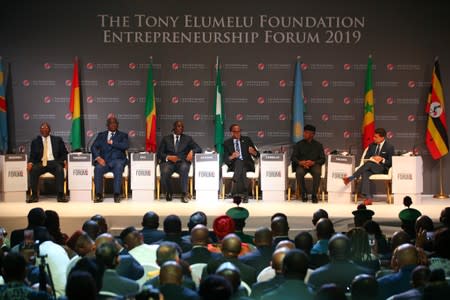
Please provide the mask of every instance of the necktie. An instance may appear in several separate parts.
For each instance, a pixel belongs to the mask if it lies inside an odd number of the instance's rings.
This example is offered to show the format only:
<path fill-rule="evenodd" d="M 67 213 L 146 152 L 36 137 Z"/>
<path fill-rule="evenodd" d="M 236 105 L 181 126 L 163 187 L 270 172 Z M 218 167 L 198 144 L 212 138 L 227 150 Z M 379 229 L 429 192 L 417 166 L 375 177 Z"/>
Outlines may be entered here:
<path fill-rule="evenodd" d="M 239 158 L 240 160 L 244 159 L 242 157 L 241 148 L 240 150 L 239 140 L 237 139 L 235 139 L 235 151 L 239 152 Z"/>
<path fill-rule="evenodd" d="M 47 166 L 48 156 L 48 150 L 47 137 L 44 138 L 43 153 L 42 162 L 42 166 Z"/>
<path fill-rule="evenodd" d="M 115 132 L 111 132 L 110 135 L 109 141 L 110 140 L 112 140 L 115 134 Z"/>
<path fill-rule="evenodd" d="M 380 144 L 378 144 L 376 150 L 375 155 L 377 155 L 377 157 L 380 153 Z"/>
<path fill-rule="evenodd" d="M 178 152 L 179 140 L 179 135 L 176 135 L 175 147 L 175 151 Z"/>

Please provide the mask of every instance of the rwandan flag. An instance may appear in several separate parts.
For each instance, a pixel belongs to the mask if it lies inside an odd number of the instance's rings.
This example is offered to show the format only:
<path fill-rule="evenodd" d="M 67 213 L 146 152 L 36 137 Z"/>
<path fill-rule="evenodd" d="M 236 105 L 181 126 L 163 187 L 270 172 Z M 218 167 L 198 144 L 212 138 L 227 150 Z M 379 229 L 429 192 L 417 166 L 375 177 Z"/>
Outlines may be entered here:
<path fill-rule="evenodd" d="M 304 101 L 302 77 L 301 69 L 300 65 L 300 61 L 297 60 L 295 70 L 294 92 L 293 107 L 293 117 L 292 115 L 293 122 L 292 127 L 293 125 L 292 132 L 292 142 L 295 143 L 303 139 L 304 115 Z"/>
<path fill-rule="evenodd" d="M 436 58 L 432 76 L 431 88 L 428 97 L 426 108 L 426 112 L 428 116 L 426 135 L 426 145 L 433 159 L 437 160 L 448 154 L 449 148 L 445 108 L 443 90 L 441 80 L 440 69 L 438 59 Z"/>
<path fill-rule="evenodd" d="M 5 78 L 3 70 L 2 57 L 0 57 L 0 153 L 6 153 L 8 149 L 8 133 L 7 112 L 7 104 L 5 94 Z"/>
<path fill-rule="evenodd" d="M 362 129 L 362 144 L 364 150 L 373 142 L 373 138 L 375 131 L 374 103 L 373 91 L 372 82 L 372 57 L 373 56 L 369 55 L 367 66 L 365 82 L 364 110 L 364 113 Z"/>
<path fill-rule="evenodd" d="M 81 111 L 80 94 L 79 78 L 78 61 L 78 57 L 75 57 L 74 64 L 72 83 L 71 89 L 70 104 L 70 111 L 72 114 L 72 123 L 70 139 L 71 147 L 72 150 L 78 150 L 82 148 L 82 143 L 81 114 L 80 109 Z"/>
<path fill-rule="evenodd" d="M 148 71 L 147 86 L 146 99 L 145 106 L 146 128 L 146 133 L 145 148 L 147 152 L 156 153 L 156 106 L 154 89 L 153 80 L 153 71 L 152 62 L 150 62 Z"/>

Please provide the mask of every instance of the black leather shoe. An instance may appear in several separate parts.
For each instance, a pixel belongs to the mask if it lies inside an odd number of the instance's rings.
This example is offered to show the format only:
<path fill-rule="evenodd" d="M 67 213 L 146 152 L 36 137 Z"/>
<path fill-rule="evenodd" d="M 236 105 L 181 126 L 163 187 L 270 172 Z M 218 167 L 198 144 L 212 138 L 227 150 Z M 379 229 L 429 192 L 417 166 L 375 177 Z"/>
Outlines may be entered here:
<path fill-rule="evenodd" d="M 248 203 L 249 202 L 248 197 L 248 195 L 244 195 L 242 198 L 242 202 L 244 203 Z"/>
<path fill-rule="evenodd" d="M 312 198 L 312 203 L 318 203 L 318 200 L 317 196 L 313 195 Z"/>
<path fill-rule="evenodd" d="M 103 198 L 102 194 L 96 194 L 96 196 L 94 200 L 94 203 L 99 203 L 103 202 Z"/>
<path fill-rule="evenodd" d="M 193 197 L 188 193 L 182 193 L 181 200 L 181 202 L 186 203 L 190 202 L 188 201 Z"/>
<path fill-rule="evenodd" d="M 306 193 L 302 193 L 302 197 L 301 195 L 302 199 L 302 201 L 305 202 L 309 201 L 308 200 L 307 194 Z"/>
<path fill-rule="evenodd" d="M 166 201 L 172 201 L 172 193 L 166 193 Z"/>
<path fill-rule="evenodd" d="M 120 198 L 120 194 L 114 194 L 114 202 L 116 203 L 120 203 L 121 199 Z"/>
<path fill-rule="evenodd" d="M 58 194 L 57 199 L 58 203 L 59 202 L 67 203 L 69 201 L 63 193 L 62 194 Z"/>
<path fill-rule="evenodd" d="M 28 199 L 26 199 L 26 203 L 35 203 L 39 201 L 39 199 L 37 195 L 35 194 L 34 194 Z"/>

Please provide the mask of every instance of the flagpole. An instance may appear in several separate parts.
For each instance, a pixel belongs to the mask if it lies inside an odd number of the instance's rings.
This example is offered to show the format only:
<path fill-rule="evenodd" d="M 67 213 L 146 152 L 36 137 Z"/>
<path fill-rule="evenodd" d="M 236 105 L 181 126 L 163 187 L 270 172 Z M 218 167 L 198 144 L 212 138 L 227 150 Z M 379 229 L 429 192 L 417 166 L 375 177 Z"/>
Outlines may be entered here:
<path fill-rule="evenodd" d="M 440 171 L 439 179 L 440 183 L 440 193 L 433 196 L 433 198 L 440 199 L 448 199 L 449 197 L 448 195 L 443 192 L 443 173 L 442 162 L 442 158 L 439 159 Z"/>

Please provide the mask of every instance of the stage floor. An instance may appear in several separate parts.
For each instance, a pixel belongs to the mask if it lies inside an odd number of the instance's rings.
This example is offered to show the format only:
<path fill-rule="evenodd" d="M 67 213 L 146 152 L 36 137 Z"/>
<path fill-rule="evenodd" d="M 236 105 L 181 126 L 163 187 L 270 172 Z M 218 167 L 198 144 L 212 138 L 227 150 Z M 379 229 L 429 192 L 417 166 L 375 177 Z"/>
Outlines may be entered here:
<path fill-rule="evenodd" d="M 174 198 L 173 202 L 166 202 L 165 199 L 148 201 L 138 201 L 130 199 L 122 199 L 121 203 L 114 203 L 112 198 L 105 198 L 104 203 L 82 202 L 71 201 L 67 203 L 58 203 L 54 197 L 41 197 L 38 203 L 27 204 L 25 200 L 18 202 L 0 202 L 0 225 L 6 228 L 8 232 L 18 228 L 24 228 L 27 223 L 26 217 L 30 209 L 34 207 L 41 207 L 46 210 L 54 210 L 60 215 L 61 230 L 69 235 L 81 227 L 84 221 L 96 214 L 100 214 L 106 217 L 111 233 L 118 234 L 124 228 L 131 225 L 140 228 L 143 214 L 148 211 L 155 211 L 160 217 L 161 228 L 165 216 L 172 214 L 179 215 L 185 228 L 189 217 L 194 212 L 199 210 L 205 212 L 208 216 L 208 226 L 212 227 L 213 219 L 225 213 L 228 209 L 234 206 L 231 199 L 207 201 L 192 200 L 187 204 L 180 202 L 179 198 Z M 246 231 L 251 232 L 261 226 L 270 226 L 270 216 L 277 212 L 285 213 L 288 217 L 291 230 L 290 236 L 294 237 L 297 232 L 312 229 L 311 216 L 317 209 L 322 208 L 326 210 L 334 224 L 336 231 L 346 231 L 352 226 L 353 220 L 352 211 L 356 209 L 356 204 L 352 203 L 344 204 L 336 204 L 325 202 L 314 204 L 310 202 L 304 203 L 295 199 L 289 202 L 284 200 L 272 201 L 254 200 L 250 199 L 249 203 L 241 205 L 249 210 L 250 215 L 247 220 Z M 390 205 L 385 202 L 385 197 L 381 196 L 375 199 L 374 205 L 368 207 L 375 212 L 373 219 L 381 224 L 383 232 L 389 235 L 398 229 L 400 224 L 398 213 L 405 208 L 401 205 Z M 430 195 L 422 195 L 422 203 L 411 206 L 432 218 L 434 222 L 438 223 L 441 210 L 445 207 L 450 205 L 450 201 L 435 199 Z"/>

